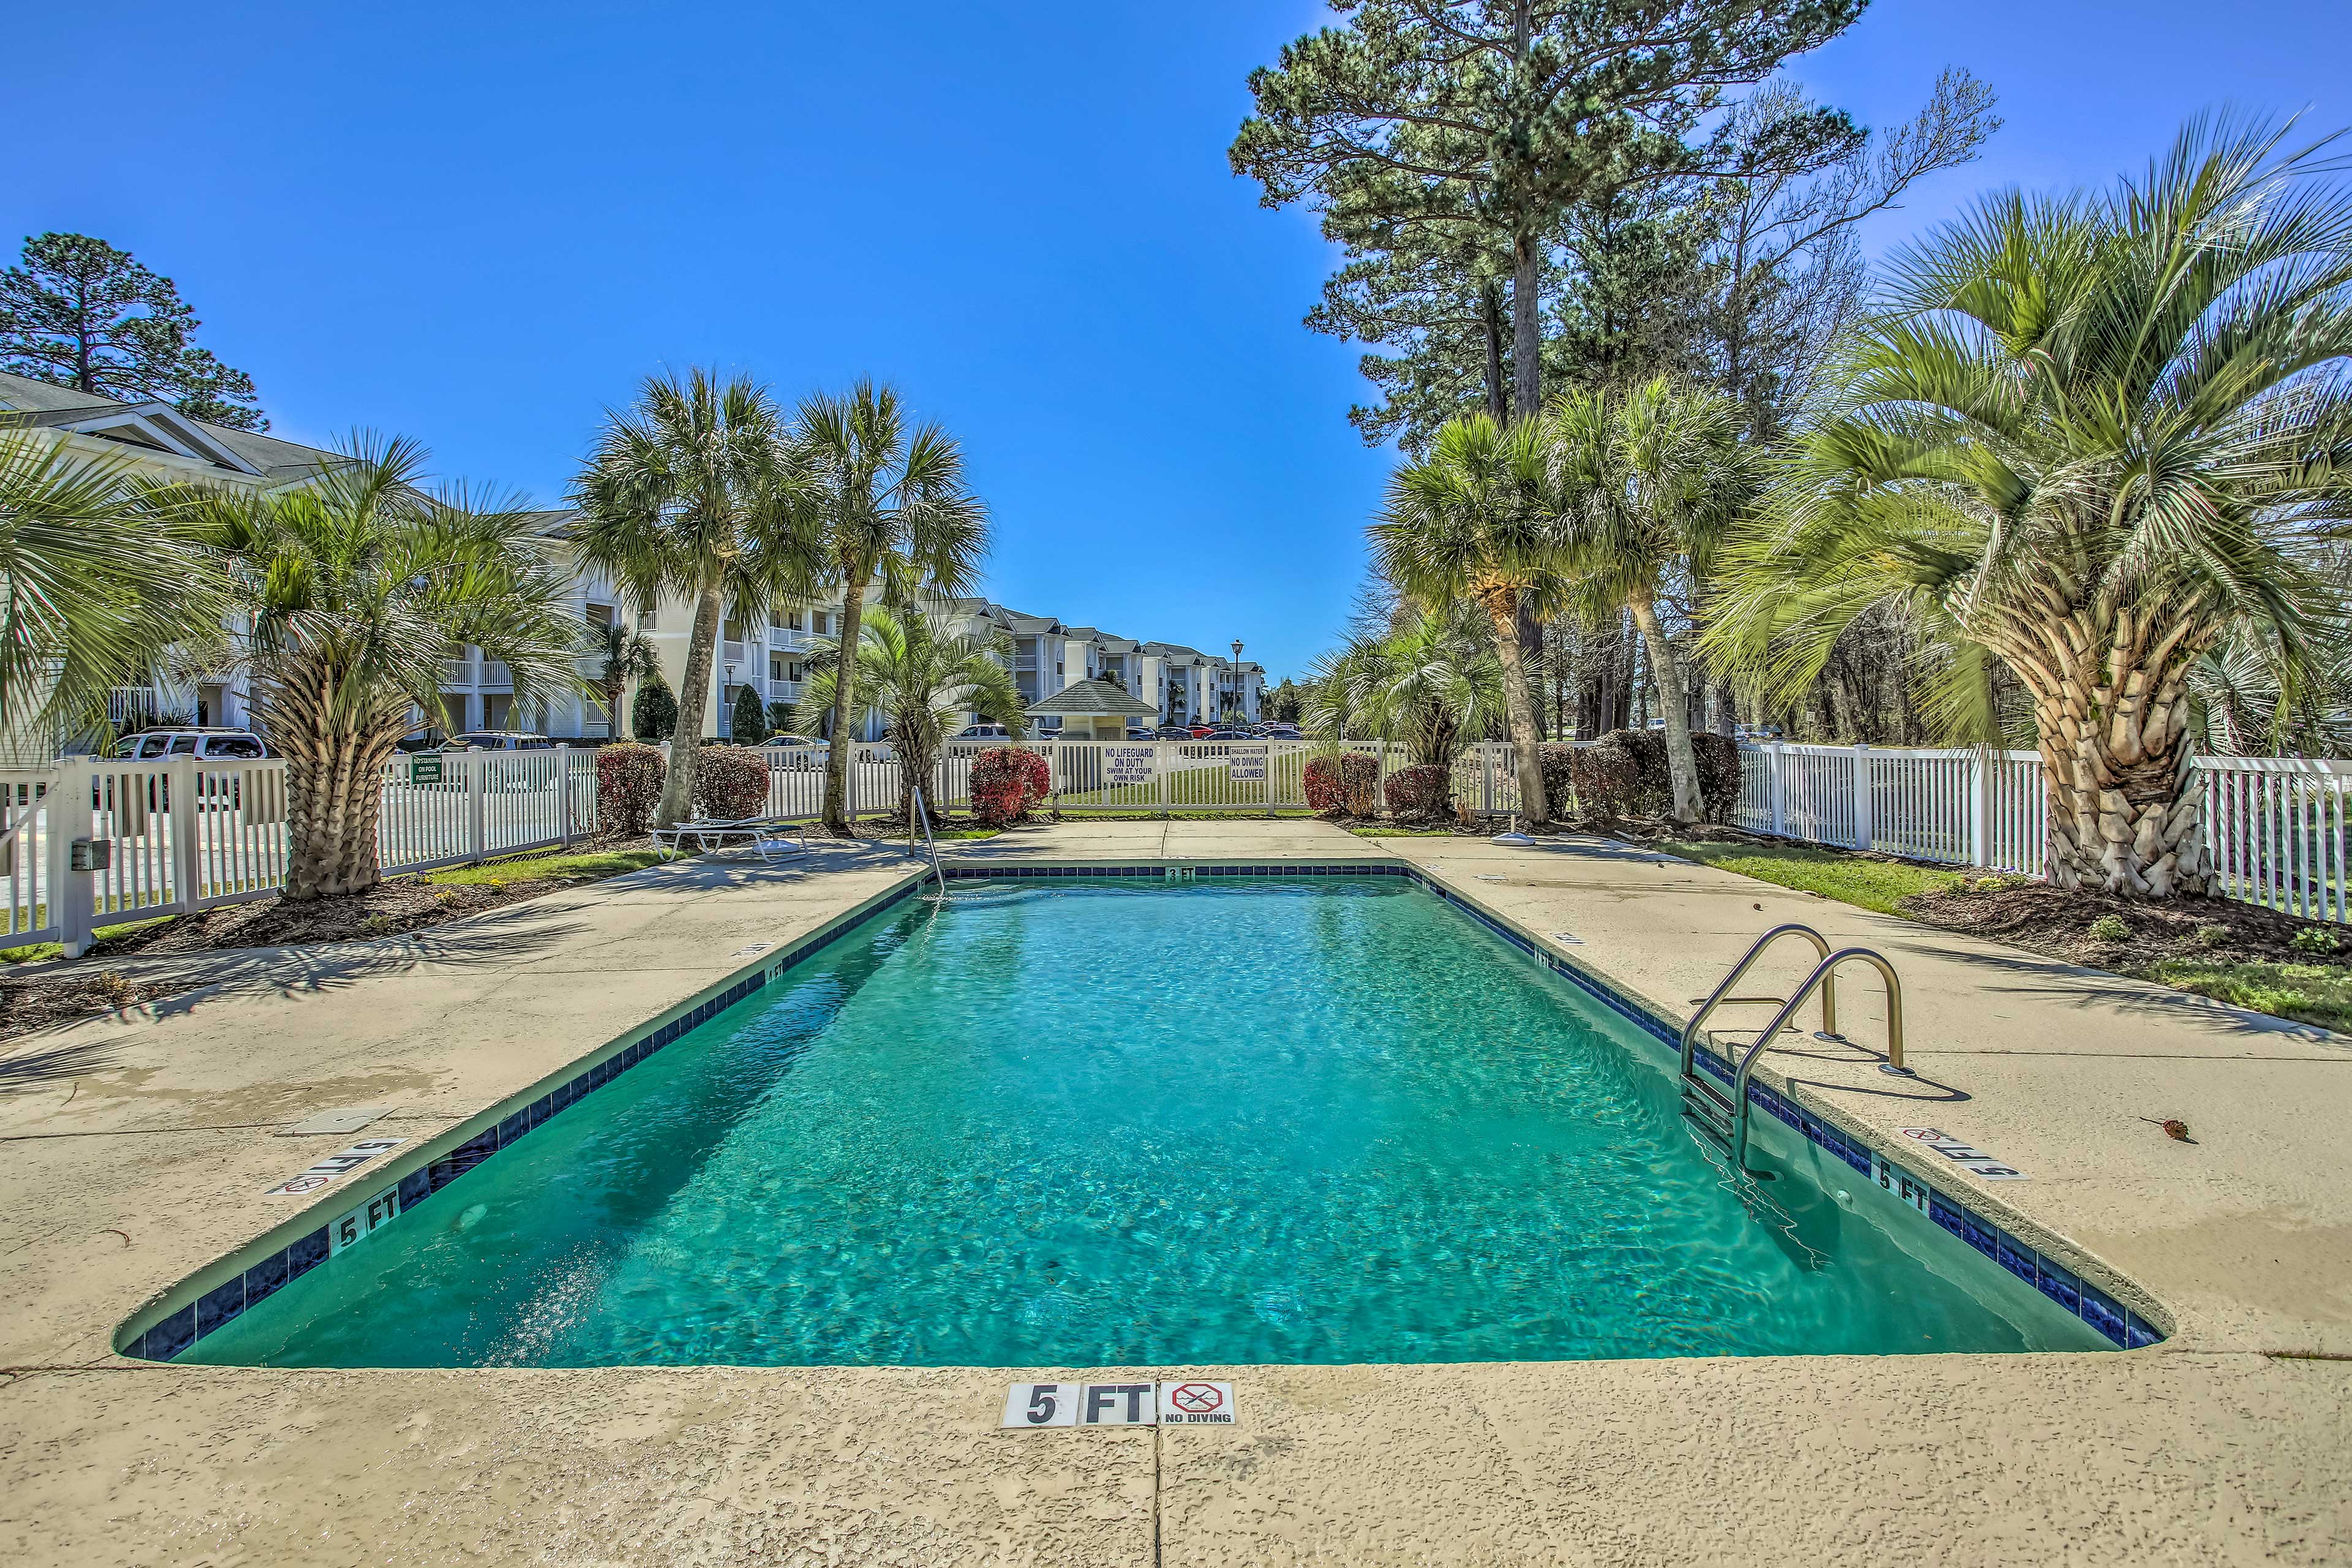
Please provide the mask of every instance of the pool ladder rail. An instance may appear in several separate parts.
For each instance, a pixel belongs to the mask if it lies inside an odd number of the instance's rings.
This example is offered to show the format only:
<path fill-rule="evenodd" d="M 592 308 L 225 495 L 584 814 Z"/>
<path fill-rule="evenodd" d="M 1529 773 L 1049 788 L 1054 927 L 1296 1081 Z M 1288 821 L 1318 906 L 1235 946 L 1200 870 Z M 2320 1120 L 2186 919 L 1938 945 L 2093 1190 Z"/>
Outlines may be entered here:
<path fill-rule="evenodd" d="M 1879 1069 L 1892 1075 L 1911 1076 L 1905 1063 L 1900 982 L 1892 963 L 1874 950 L 1858 947 L 1833 950 L 1825 936 L 1806 924 L 1792 922 L 1773 927 L 1759 938 L 1688 1020 L 1680 1038 L 1679 1070 L 1683 1115 L 1703 1138 L 1723 1151 L 1736 1173 L 1769 1178 L 1769 1173 L 1749 1171 L 1746 1161 L 1750 1108 L 1747 1090 L 1758 1058 L 1816 989 L 1821 994 L 1822 1027 L 1813 1037 L 1829 1043 L 1849 1044 L 1838 1030 L 1834 975 L 1838 965 L 1857 959 L 1876 968 L 1885 987 L 1888 1036 L 1887 1059 Z M 1727 1005 L 1774 1005 L 1779 1011 L 1740 1055 L 1727 1094 L 1698 1068 L 1695 1049 L 1703 1024 L 1717 1007 Z M 1818 963 L 1789 996 L 1732 995 L 1731 990 L 1773 942 L 1785 936 L 1801 936 L 1820 955 Z"/>
<path fill-rule="evenodd" d="M 912 789 L 912 802 L 915 822 L 909 825 L 909 847 L 911 851 L 914 832 L 918 824 L 929 851 L 930 863 L 938 887 L 938 897 L 943 900 L 947 899 L 948 893 L 933 833 L 929 823 L 921 788 L 919 784 Z"/>

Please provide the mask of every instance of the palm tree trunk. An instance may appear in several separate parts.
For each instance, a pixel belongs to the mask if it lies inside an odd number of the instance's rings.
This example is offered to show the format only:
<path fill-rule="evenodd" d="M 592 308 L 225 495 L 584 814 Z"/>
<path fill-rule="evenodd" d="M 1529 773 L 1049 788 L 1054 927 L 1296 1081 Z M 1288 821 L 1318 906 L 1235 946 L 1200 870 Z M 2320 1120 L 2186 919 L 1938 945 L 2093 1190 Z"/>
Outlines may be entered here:
<path fill-rule="evenodd" d="M 855 745 L 850 731 L 855 708 L 853 691 L 867 571 L 854 570 L 846 574 L 833 715 L 823 807 L 823 820 L 828 832 L 845 837 L 852 834 L 848 807 L 849 772 Z"/>
<path fill-rule="evenodd" d="M 1644 591 L 1629 599 L 1629 607 L 1646 647 L 1665 727 L 1673 803 L 1672 820 L 1685 825 L 1698 820 L 1702 814 L 1685 690 L 1657 616 L 1653 597 Z"/>
<path fill-rule="evenodd" d="M 1493 623 L 1504 690 L 1507 722 L 1514 746 L 1516 773 L 1521 795 L 1522 812 L 1529 826 L 1549 826 L 1551 815 L 1544 785 L 1533 702 L 1517 637 L 1517 590 L 1505 584 L 1488 586 L 1478 595 Z"/>
<path fill-rule="evenodd" d="M 2074 642 L 2091 616 L 2070 616 L 2063 647 L 2083 647 L 2084 654 L 2053 669 L 2047 664 L 2024 677 L 2034 692 L 2034 710 L 2048 801 L 2048 879 L 2060 887 L 2149 900 L 2210 892 L 2202 785 L 2192 773 L 2186 673 L 2202 648 L 2183 626 L 2161 629 L 2123 614 L 2114 635 Z M 2046 690 L 2042 676 L 2056 675 L 2056 690 Z"/>
<path fill-rule="evenodd" d="M 723 610 L 721 580 L 715 571 L 707 574 L 698 591 L 672 742 L 667 775 L 654 823 L 657 826 L 667 827 L 691 817 L 699 760 L 698 752 Z"/>
<path fill-rule="evenodd" d="M 355 731 L 334 718 L 334 671 L 306 668 L 271 691 L 266 710 L 272 732 L 287 757 L 288 866 L 283 898 L 290 903 L 367 891 L 382 879 L 375 832 L 382 805 L 383 763 L 397 738 L 405 707 L 371 731 Z"/>

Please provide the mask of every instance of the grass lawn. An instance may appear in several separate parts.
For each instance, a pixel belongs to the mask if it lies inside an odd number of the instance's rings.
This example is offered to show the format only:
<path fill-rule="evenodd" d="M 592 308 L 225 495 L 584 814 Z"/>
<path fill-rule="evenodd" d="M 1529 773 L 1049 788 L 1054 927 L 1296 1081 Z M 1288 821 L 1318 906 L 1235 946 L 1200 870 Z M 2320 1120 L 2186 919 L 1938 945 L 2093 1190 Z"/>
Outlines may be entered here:
<path fill-rule="evenodd" d="M 14 964 L 48 960 L 63 956 L 61 945 L 52 942 L 36 943 L 0 951 L 0 964 Z M 129 932 L 157 921 L 139 921 L 94 928 L 93 937 L 100 940 Z M 37 919 L 45 916 L 46 910 L 36 909 Z M 171 919 L 167 916 L 157 919 Z"/>
<path fill-rule="evenodd" d="M 2201 994 L 2225 1004 L 2352 1034 L 2352 970 L 2341 965 L 2292 963 L 2233 962 L 2168 958 L 2126 972 L 2132 975 Z"/>
<path fill-rule="evenodd" d="M 439 870 L 427 874 L 426 879 L 434 884 L 512 886 L 534 881 L 551 880 L 565 883 L 589 882 L 625 874 L 659 862 L 659 851 L 646 847 L 608 850 L 529 856 Z"/>
<path fill-rule="evenodd" d="M 1811 892 L 1882 913 L 1902 915 L 1896 902 L 1916 893 L 1949 890 L 1963 880 L 1958 873 L 1790 846 L 1658 839 L 1651 846 L 1664 852 L 1797 890 Z"/>

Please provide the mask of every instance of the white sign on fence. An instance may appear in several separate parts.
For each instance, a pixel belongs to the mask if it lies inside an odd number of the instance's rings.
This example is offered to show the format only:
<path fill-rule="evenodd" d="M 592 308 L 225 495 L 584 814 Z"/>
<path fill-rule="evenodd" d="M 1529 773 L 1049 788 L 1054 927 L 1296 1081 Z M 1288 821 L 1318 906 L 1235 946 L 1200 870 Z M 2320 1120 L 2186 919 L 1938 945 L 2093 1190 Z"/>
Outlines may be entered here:
<path fill-rule="evenodd" d="M 1106 785 L 1131 785 L 1150 784 L 1155 776 L 1155 748 L 1148 745 L 1109 745 L 1103 749 L 1103 778 Z"/>
<path fill-rule="evenodd" d="M 1262 782 L 1267 778 L 1268 747 L 1263 743 L 1254 746 L 1235 746 L 1228 754 L 1229 779 L 1234 782 Z"/>

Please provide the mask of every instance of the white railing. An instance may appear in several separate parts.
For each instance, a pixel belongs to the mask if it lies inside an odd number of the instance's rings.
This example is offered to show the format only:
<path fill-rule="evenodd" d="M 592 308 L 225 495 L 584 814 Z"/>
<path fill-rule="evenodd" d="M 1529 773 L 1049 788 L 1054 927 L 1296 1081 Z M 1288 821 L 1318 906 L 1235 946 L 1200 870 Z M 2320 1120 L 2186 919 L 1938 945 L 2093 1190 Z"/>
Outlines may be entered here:
<path fill-rule="evenodd" d="M 100 925 L 194 910 L 268 895 L 283 886 L 288 855 L 287 763 L 278 759 L 201 761 L 184 757 L 152 761 L 77 759 L 0 777 L 0 942 L 12 946 L 55 940 L 77 957 Z M 377 830 L 379 861 L 386 874 L 423 870 L 569 842 L 594 832 L 594 751 L 557 748 L 520 752 L 470 752 L 395 759 L 385 770 Z"/>
<path fill-rule="evenodd" d="M 1905 750 L 1767 743 L 1743 746 L 1742 789 L 1733 819 L 1739 826 L 1800 840 L 1881 851 L 1914 859 L 2041 876 L 2046 868 L 2048 805 L 2039 755 L 2029 751 Z M 2221 894 L 2311 918 L 2352 922 L 2352 761 L 2200 756 L 2193 772 L 2205 795 L 2208 858 Z"/>

